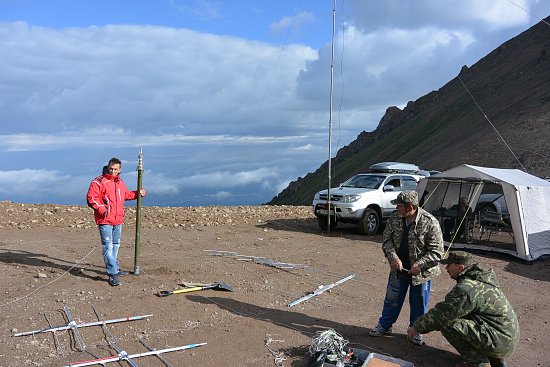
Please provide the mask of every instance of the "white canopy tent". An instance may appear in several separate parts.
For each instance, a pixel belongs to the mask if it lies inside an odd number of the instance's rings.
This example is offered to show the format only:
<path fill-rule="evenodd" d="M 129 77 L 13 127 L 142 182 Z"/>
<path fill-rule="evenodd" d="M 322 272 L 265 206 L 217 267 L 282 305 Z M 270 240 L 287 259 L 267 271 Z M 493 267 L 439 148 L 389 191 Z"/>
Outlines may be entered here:
<path fill-rule="evenodd" d="M 543 255 L 550 255 L 550 182 L 516 169 L 502 169 L 481 167 L 465 164 L 423 179 L 418 184 L 417 191 L 422 198 L 423 208 L 444 220 L 444 210 L 459 202 L 460 198 L 467 198 L 469 205 L 473 210 L 470 228 L 472 234 L 475 227 L 480 234 L 479 240 L 475 240 L 470 236 L 456 237 L 451 240 L 447 237 L 446 246 L 451 245 L 455 248 L 468 248 L 502 252 L 507 253 L 527 261 L 535 260 Z M 487 241 L 482 241 L 481 237 L 486 229 L 481 212 L 488 203 L 493 209 L 498 202 L 491 202 L 489 198 L 502 202 L 503 206 L 498 213 L 502 226 L 486 227 L 499 232 L 508 232 L 512 241 L 509 247 L 493 246 Z"/>

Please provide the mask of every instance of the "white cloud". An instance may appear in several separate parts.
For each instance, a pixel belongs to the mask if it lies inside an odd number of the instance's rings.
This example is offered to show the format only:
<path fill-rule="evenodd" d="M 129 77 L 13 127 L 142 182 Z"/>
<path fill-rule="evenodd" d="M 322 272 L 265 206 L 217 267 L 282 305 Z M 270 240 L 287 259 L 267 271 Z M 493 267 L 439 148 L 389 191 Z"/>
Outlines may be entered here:
<path fill-rule="evenodd" d="M 271 24 L 270 27 L 271 31 L 276 32 L 280 32 L 285 30 L 289 28 L 298 28 L 302 25 L 314 21 L 315 17 L 314 17 L 313 13 L 304 11 L 292 16 L 286 16 L 278 21 Z"/>
<path fill-rule="evenodd" d="M 248 171 L 217 171 L 182 177 L 160 173 L 150 169 L 145 171 L 143 177 L 143 186 L 148 193 L 160 197 L 167 195 L 176 195 L 183 192 L 209 196 L 221 199 L 242 195 L 232 193 L 230 189 L 244 188 L 250 185 L 257 188 L 267 189 L 273 192 L 277 188 L 270 182 L 278 182 L 280 174 L 273 169 L 264 167 Z M 0 195 L 14 197 L 25 202 L 40 199 L 40 202 L 70 201 L 85 205 L 85 195 L 90 183 L 94 177 L 76 176 L 65 174 L 57 170 L 31 169 L 21 169 L 23 170 L 0 171 Z M 132 168 L 127 172 L 123 172 L 122 177 L 129 189 L 135 188 L 137 174 Z M 256 195 L 258 189 L 254 189 L 248 195 Z M 213 194 L 203 194 L 210 190 L 215 190 Z M 26 184 L 17 184 L 22 182 Z"/>
<path fill-rule="evenodd" d="M 540 0 L 448 0 L 444 1 L 436 0 L 417 0 L 413 2 L 406 0 L 386 0 L 378 2 L 353 1 L 349 3 L 351 18 L 355 25 L 363 29 L 368 30 L 384 27 L 408 28 L 412 29 L 420 27 L 433 26 L 438 28 L 459 29 L 466 27 L 480 31 L 485 30 L 493 31 L 525 25 L 529 23 L 531 10 Z"/>
<path fill-rule="evenodd" d="M 24 169 L 17 171 L 0 171 L 0 192 L 5 194 L 8 193 L 29 193 L 38 192 L 43 193 L 51 185 L 64 178 L 59 171 L 36 170 L 32 169 Z M 18 184 L 24 182 L 24 185 Z"/>
<path fill-rule="evenodd" d="M 464 0 L 457 0 L 451 1 L 451 4 L 439 2 L 432 0 L 428 5 L 435 11 L 439 12 L 445 7 L 458 10 L 455 12 L 450 12 L 460 21 L 479 21 L 485 23 L 489 28 L 496 29 L 512 27 L 528 23 L 529 18 L 528 11 L 533 1 L 525 0 L 516 0 L 510 1 L 506 0 L 494 1 Z"/>
<path fill-rule="evenodd" d="M 231 192 L 225 191 L 221 191 L 217 192 L 213 195 L 207 195 L 213 197 L 223 199 L 228 198 L 234 196 Z"/>
<path fill-rule="evenodd" d="M 90 181 L 112 155 L 120 157 L 131 170 L 123 175 L 133 181 L 137 147 L 144 146 L 146 170 L 144 181 L 150 194 L 185 197 L 207 195 L 221 201 L 261 191 L 254 200 L 264 203 L 293 180 L 318 168 L 327 158 L 330 69 L 330 10 L 318 5 L 300 10 L 292 17 L 283 17 L 278 3 L 257 2 L 254 22 L 244 23 L 230 1 L 172 1 L 170 11 L 179 10 L 178 19 L 193 20 L 203 29 L 213 29 L 211 33 L 162 26 L 140 25 L 89 26 L 53 29 L 23 23 L 0 23 L 0 122 L 0 150 L 3 155 L 0 176 L 0 191 L 7 197 L 16 190 L 24 197 L 22 189 L 9 187 L 15 182 L 26 182 L 53 200 L 55 195 L 73 196 L 80 204 Z M 440 87 L 458 74 L 462 65 L 471 65 L 500 44 L 526 28 L 535 19 L 528 13 L 537 9 L 541 17 L 547 16 L 548 4 L 534 0 L 417 0 L 353 1 L 346 1 L 336 39 L 332 128 L 332 154 L 351 141 L 363 130 L 373 131 L 389 105 L 402 105 Z M 262 40 L 262 33 L 299 29 L 300 36 L 315 34 L 315 43 L 325 45 L 318 49 L 289 42 L 282 45 L 212 34 L 244 34 Z M 299 39 L 293 31 L 291 39 Z"/>
<path fill-rule="evenodd" d="M 205 190 L 218 189 L 218 196 L 232 188 L 243 187 L 249 185 L 265 185 L 272 186 L 269 182 L 274 180 L 278 180 L 280 174 L 273 169 L 262 167 L 251 171 L 237 170 L 215 171 L 181 177 L 170 175 L 149 170 L 144 175 L 144 187 L 148 186 L 148 192 L 153 193 L 158 195 L 169 194 L 173 195 L 186 190 Z M 135 171 L 126 175 L 125 177 L 135 177 Z M 125 178 L 126 182 L 131 180 Z"/>
<path fill-rule="evenodd" d="M 94 145 L 114 148 L 119 147 L 134 147 L 138 146 L 157 147 L 210 144 L 241 145 L 277 144 L 301 143 L 312 139 L 313 135 L 287 136 L 240 136 L 218 135 L 196 135 L 192 136 L 176 134 L 153 135 L 147 134 L 138 134 L 119 128 L 100 127 L 96 129 L 85 129 L 81 131 L 65 131 L 55 134 L 22 134 L 0 135 L 0 151 L 29 151 L 52 150 L 64 150 L 78 148 L 84 145 Z"/>
<path fill-rule="evenodd" d="M 289 45 L 284 51 L 285 57 L 276 62 L 281 51 L 279 47 L 263 43 L 196 32 L 189 30 L 147 26 L 113 26 L 58 30 L 29 26 L 23 23 L 13 24 L 0 24 L 0 46 L 5 51 L 0 63 L 0 75 L 5 91 L 0 102 L 0 118 L 6 122 L 4 131 L 17 130 L 24 124 L 29 130 L 51 131 L 55 127 L 74 128 L 75 126 L 113 123 L 124 128 L 141 129 L 160 132 L 183 125 L 189 129 L 186 134 L 195 134 L 222 130 L 232 133 L 255 126 L 257 130 L 272 129 L 279 124 L 286 112 L 281 106 L 294 103 L 295 78 L 307 61 L 317 57 L 314 50 L 304 46 Z"/>
<path fill-rule="evenodd" d="M 261 183 L 267 180 L 278 177 L 278 174 L 273 169 L 264 167 L 249 171 L 238 171 L 240 172 L 223 171 L 194 175 L 181 179 L 181 182 L 192 187 L 216 187 L 227 188 L 255 183 Z"/>
<path fill-rule="evenodd" d="M 42 202 L 55 202 L 55 198 L 71 199 L 72 202 L 85 203 L 85 195 L 92 178 L 88 178 L 80 176 L 72 176 L 57 170 L 35 169 L 21 169 L 23 170 L 0 171 L 0 194 L 19 197 L 25 200 L 36 199 L 40 198 Z"/>
<path fill-rule="evenodd" d="M 370 32 L 366 32 L 350 24 L 336 39 L 336 52 L 334 92 L 334 102 L 335 112 L 341 113 L 341 121 L 350 129 L 371 131 L 376 127 L 386 108 L 393 105 L 402 105 L 440 87 L 458 74 L 467 50 L 476 40 L 474 36 L 466 31 L 450 30 L 431 27 L 413 29 L 383 28 Z M 328 81 L 321 83 L 330 62 L 329 46 L 319 51 L 319 58 L 309 63 L 306 70 L 300 74 L 297 92 L 300 98 L 306 100 L 321 100 L 329 90 Z M 341 102 L 344 112 L 337 110 Z M 326 84 L 326 88 L 319 88 L 319 84 Z M 418 81 L 422 74 L 422 82 Z"/>
<path fill-rule="evenodd" d="M 314 145 L 310 144 L 306 144 L 306 145 L 301 146 L 294 148 L 294 149 L 298 151 L 303 150 L 311 150 L 315 148 Z"/>

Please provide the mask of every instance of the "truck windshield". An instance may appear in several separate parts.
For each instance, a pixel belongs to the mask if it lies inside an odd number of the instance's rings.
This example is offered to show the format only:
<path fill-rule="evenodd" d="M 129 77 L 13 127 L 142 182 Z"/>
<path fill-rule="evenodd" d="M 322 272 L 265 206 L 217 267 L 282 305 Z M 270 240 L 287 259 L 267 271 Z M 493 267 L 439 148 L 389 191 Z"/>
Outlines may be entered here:
<path fill-rule="evenodd" d="M 342 184 L 342 188 L 343 187 L 365 188 L 370 189 L 377 189 L 385 179 L 385 176 L 371 175 L 356 175 L 351 178 Z"/>

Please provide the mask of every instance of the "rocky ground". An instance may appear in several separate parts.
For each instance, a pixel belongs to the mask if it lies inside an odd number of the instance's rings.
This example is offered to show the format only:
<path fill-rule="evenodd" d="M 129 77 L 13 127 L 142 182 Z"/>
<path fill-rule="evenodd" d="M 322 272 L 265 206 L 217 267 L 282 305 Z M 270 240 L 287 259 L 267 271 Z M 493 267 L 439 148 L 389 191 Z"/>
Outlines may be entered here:
<path fill-rule="evenodd" d="M 139 366 L 308 366 L 307 350 L 317 331 L 332 328 L 349 340 L 350 346 L 410 361 L 416 366 L 453 366 L 459 359 L 454 350 L 437 331 L 426 336 L 426 346 L 410 346 L 405 340 L 408 310 L 406 305 L 392 335 L 380 338 L 367 337 L 369 328 L 376 324 L 384 296 L 388 267 L 381 250 L 381 236 L 369 237 L 357 235 L 353 226 L 345 226 L 327 234 L 320 231 L 309 207 L 267 206 L 170 208 L 145 206 L 142 211 L 141 250 L 139 260 L 140 274 L 123 277 L 121 287 L 110 287 L 106 281 L 99 239 L 91 209 L 81 206 L 35 205 L 0 202 L 0 269 L 3 286 L 0 295 L 0 366 L 57 366 L 118 354 L 108 341 L 132 355 L 148 351 L 143 344 L 160 349 L 196 343 L 208 343 L 199 348 L 162 354 L 168 364 L 153 356 L 134 360 Z M 504 290 L 519 315 L 522 335 L 518 348 L 509 361 L 509 366 L 550 366 L 546 337 L 549 333 L 550 261 L 541 260 L 529 265 L 493 254 L 475 254 L 476 259 L 493 267 L 499 275 Z M 49 322 L 55 326 L 67 324 L 64 307 L 78 323 L 140 315 L 152 315 L 143 320 L 82 328 L 78 334 L 66 331 L 14 337 L 15 333 L 46 328 Z M 129 207 L 119 257 L 122 267 L 130 271 L 134 267 L 135 208 Z M 156 291 L 180 289 L 183 282 L 224 282 L 234 287 L 234 292 L 208 290 L 157 297 Z M 351 274 L 357 277 L 291 308 L 287 304 L 320 287 L 335 282 Z M 454 284 L 444 273 L 434 281 L 432 305 L 443 298 Z M 291 268 L 269 266 L 265 260 L 282 262 Z M 106 366 L 129 365 L 124 363 L 106 363 Z M 251 257 L 264 257 L 263 263 Z"/>

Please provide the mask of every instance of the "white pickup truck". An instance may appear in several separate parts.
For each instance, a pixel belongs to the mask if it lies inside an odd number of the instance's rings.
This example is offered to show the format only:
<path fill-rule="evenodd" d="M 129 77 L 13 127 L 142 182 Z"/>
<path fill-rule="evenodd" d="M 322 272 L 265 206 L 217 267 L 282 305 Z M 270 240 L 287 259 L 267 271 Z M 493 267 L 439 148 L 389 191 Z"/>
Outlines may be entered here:
<path fill-rule="evenodd" d="M 371 166 L 368 173 L 356 174 L 338 187 L 330 189 L 331 199 L 328 203 L 328 190 L 322 190 L 315 194 L 312 205 L 314 213 L 317 217 L 320 228 L 324 230 L 329 228 L 328 216 L 330 207 L 330 229 L 335 228 L 338 222 L 357 224 L 358 232 L 362 234 L 374 235 L 379 231 L 382 221 L 386 221 L 396 208 L 390 201 L 397 198 L 399 192 L 407 190 L 415 190 L 418 182 L 424 176 L 416 165 L 396 162 L 383 162 Z"/>

